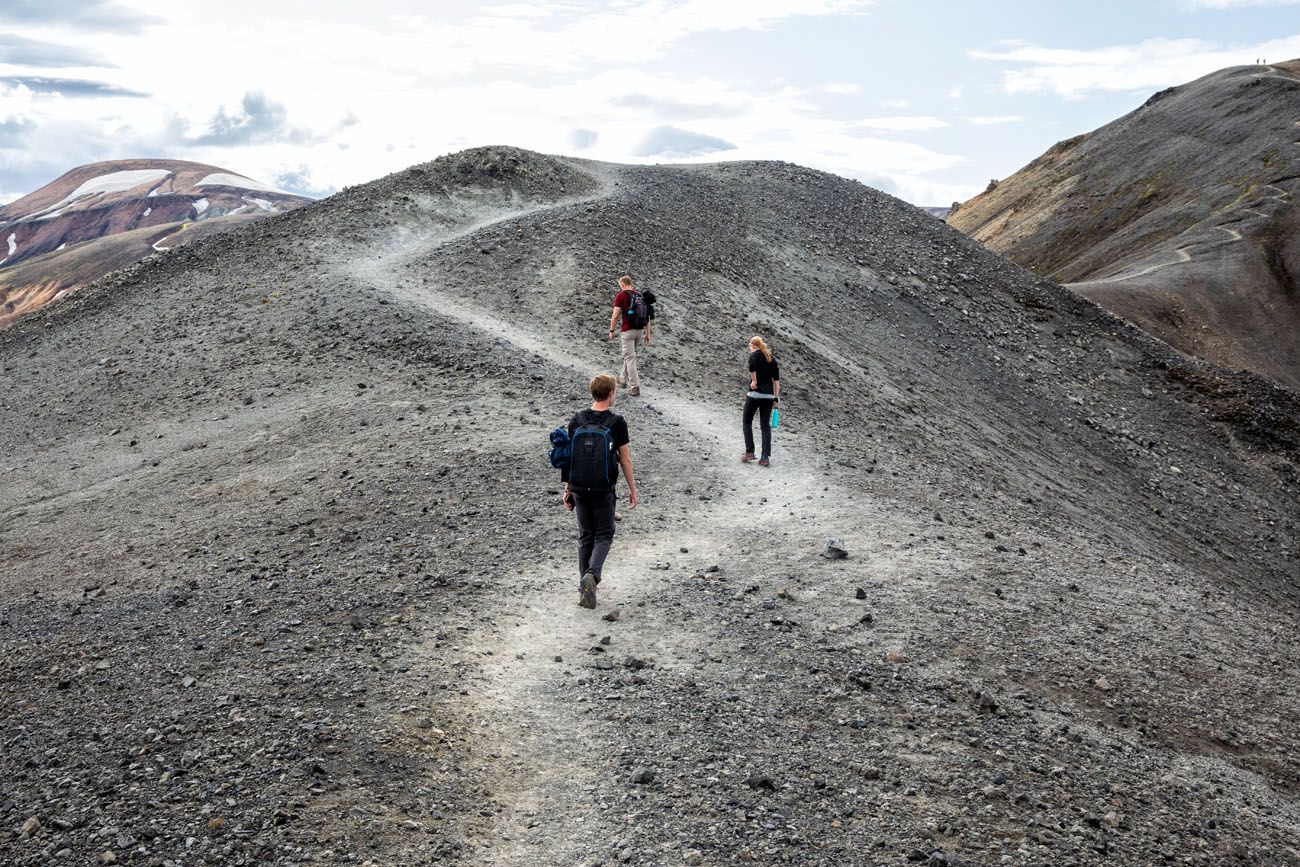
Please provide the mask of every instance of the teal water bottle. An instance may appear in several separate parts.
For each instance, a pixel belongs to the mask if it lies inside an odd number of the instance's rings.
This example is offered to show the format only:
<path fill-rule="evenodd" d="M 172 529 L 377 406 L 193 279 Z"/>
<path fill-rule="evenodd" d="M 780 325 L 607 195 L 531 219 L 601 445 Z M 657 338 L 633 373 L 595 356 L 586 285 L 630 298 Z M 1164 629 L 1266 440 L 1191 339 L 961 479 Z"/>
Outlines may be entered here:
<path fill-rule="evenodd" d="M 770 426 L 774 429 L 779 426 L 780 412 L 779 407 L 774 407 L 771 414 L 771 419 Z"/>

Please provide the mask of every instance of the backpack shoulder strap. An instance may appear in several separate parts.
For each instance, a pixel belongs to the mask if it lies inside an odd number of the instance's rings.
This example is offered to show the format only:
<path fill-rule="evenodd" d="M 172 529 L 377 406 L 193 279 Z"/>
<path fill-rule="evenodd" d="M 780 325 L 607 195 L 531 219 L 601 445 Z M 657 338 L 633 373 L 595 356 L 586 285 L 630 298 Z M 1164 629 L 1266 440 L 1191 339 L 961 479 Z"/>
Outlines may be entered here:
<path fill-rule="evenodd" d="M 584 426 L 593 424 L 598 425 L 608 430 L 612 429 L 613 423 L 620 417 L 616 415 L 612 414 L 605 420 L 601 420 L 593 418 L 593 411 L 588 409 L 579 412 L 580 419 L 576 419 L 578 422 L 574 429 L 579 428 Z"/>

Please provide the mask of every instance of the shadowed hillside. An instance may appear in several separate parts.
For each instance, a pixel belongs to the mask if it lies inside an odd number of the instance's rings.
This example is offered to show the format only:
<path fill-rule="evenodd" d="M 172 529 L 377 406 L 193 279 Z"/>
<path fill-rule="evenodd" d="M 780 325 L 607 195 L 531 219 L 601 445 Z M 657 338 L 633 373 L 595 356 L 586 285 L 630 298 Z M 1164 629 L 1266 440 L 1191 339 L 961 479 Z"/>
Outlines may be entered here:
<path fill-rule="evenodd" d="M 1228 367 L 1252 369 L 1300 390 L 1300 289 L 1300 226 L 1293 197 L 1300 183 L 1300 113 L 1300 60 L 1266 66 L 1233 67 L 1154 95 L 1143 107 L 1093 132 L 1060 143 L 1020 171 L 950 214 L 948 222 L 1000 253 L 1053 280 L 1060 281 L 1184 351 Z"/>

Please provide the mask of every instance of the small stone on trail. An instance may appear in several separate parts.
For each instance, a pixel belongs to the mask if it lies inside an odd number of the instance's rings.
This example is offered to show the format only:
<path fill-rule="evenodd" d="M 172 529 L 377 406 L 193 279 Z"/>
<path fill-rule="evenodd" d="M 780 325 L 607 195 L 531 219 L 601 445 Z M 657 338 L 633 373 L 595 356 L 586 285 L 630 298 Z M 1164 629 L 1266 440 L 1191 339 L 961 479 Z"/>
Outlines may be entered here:
<path fill-rule="evenodd" d="M 794 601 L 795 599 L 794 595 L 790 591 L 786 589 L 782 589 L 778 591 L 777 596 L 782 599 L 790 601 Z"/>
<path fill-rule="evenodd" d="M 604 615 L 602 619 L 609 622 L 616 622 L 620 619 L 621 613 L 621 609 L 612 609 Z"/>
<path fill-rule="evenodd" d="M 885 654 L 886 661 L 893 663 L 905 663 L 909 661 L 909 657 L 904 652 L 896 650 L 890 650 Z"/>
<path fill-rule="evenodd" d="M 867 598 L 866 591 L 861 587 L 857 587 L 855 593 L 855 598 L 859 600 L 863 600 Z"/>
<path fill-rule="evenodd" d="M 746 783 L 751 789 L 758 790 L 763 790 L 775 792 L 778 789 L 775 783 L 770 777 L 763 775 L 755 775 L 747 779 Z"/>
<path fill-rule="evenodd" d="M 835 560 L 844 559 L 848 557 L 848 553 L 847 549 L 841 541 L 836 539 L 828 539 L 824 550 L 822 556 L 828 559 Z"/>
<path fill-rule="evenodd" d="M 655 779 L 655 772 L 647 768 L 638 768 L 633 773 L 631 777 L 631 783 L 636 784 L 643 785 L 652 783 Z"/>
<path fill-rule="evenodd" d="M 688 553 L 688 548 L 686 547 L 680 547 L 680 553 L 684 554 Z"/>
<path fill-rule="evenodd" d="M 196 679 L 191 676 L 187 676 L 182 682 L 182 686 L 185 688 L 190 688 L 195 687 L 197 683 Z"/>
<path fill-rule="evenodd" d="M 1094 686 L 1101 691 L 1110 691 L 1114 688 L 1104 676 L 1099 676 L 1094 682 Z"/>
<path fill-rule="evenodd" d="M 117 864 L 118 859 L 115 853 L 111 851 L 105 851 L 99 855 L 98 860 L 99 864 Z"/>
<path fill-rule="evenodd" d="M 610 635 L 606 635 L 601 638 L 599 642 L 600 645 L 606 646 L 610 645 L 612 639 Z"/>
<path fill-rule="evenodd" d="M 703 862 L 703 854 L 698 850 L 693 849 L 683 852 L 682 858 L 684 865 L 701 865 Z"/>
<path fill-rule="evenodd" d="M 27 819 L 20 828 L 20 835 L 24 838 L 31 838 L 40 832 L 42 826 L 37 817 L 33 816 Z"/>
<path fill-rule="evenodd" d="M 219 833 L 225 829 L 227 822 L 224 817 L 216 817 L 208 821 L 207 826 L 207 830 L 211 833 Z"/>

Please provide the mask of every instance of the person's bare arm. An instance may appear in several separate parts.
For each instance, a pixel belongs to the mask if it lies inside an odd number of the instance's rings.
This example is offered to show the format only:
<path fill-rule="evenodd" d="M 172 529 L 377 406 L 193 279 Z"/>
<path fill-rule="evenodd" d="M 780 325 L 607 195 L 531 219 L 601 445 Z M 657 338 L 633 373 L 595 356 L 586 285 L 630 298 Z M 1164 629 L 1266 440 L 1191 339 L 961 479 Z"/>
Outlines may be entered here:
<path fill-rule="evenodd" d="M 651 341 L 651 324 L 648 320 L 644 329 L 644 343 L 648 345 Z"/>
<path fill-rule="evenodd" d="M 630 454 L 629 446 L 625 444 L 619 448 L 619 462 L 629 490 L 629 508 L 633 509 L 638 505 L 639 499 L 634 476 L 632 461 Z"/>
<path fill-rule="evenodd" d="M 775 399 L 779 400 L 780 392 L 780 379 L 773 379 L 773 393 Z"/>
<path fill-rule="evenodd" d="M 617 328 L 621 310 L 616 304 L 613 309 L 610 322 L 609 331 L 609 337 L 612 341 L 617 332 Z"/>

